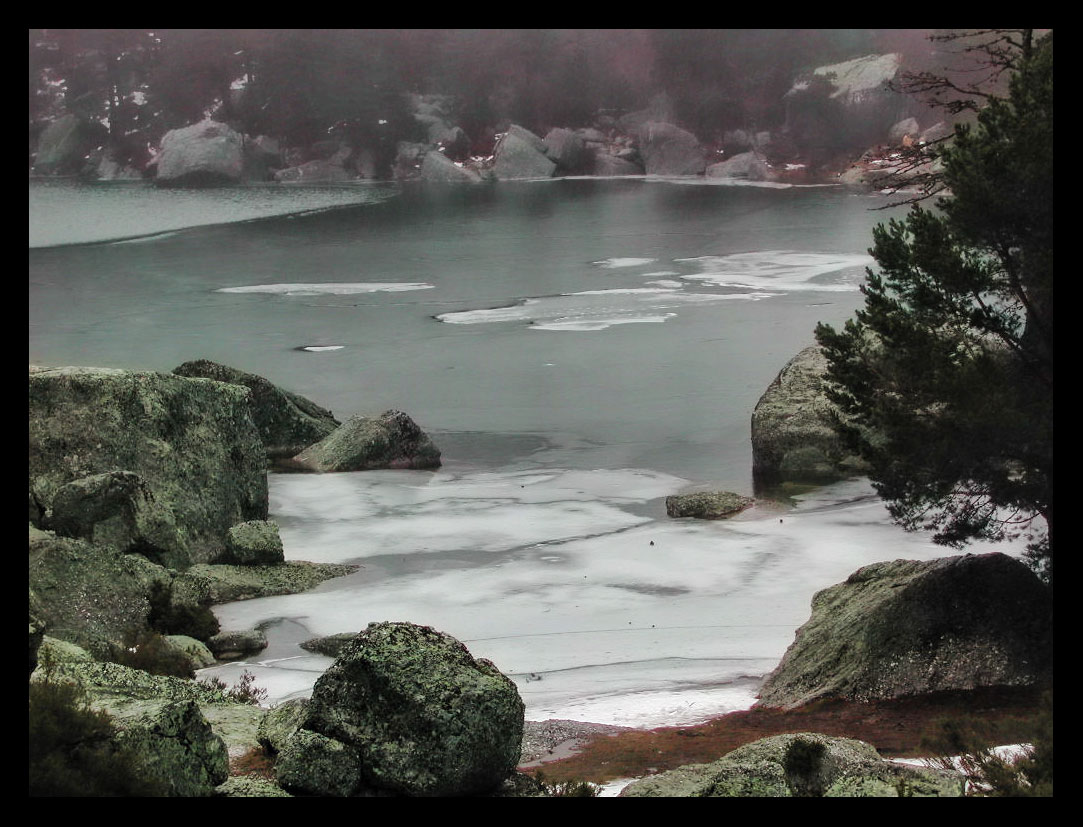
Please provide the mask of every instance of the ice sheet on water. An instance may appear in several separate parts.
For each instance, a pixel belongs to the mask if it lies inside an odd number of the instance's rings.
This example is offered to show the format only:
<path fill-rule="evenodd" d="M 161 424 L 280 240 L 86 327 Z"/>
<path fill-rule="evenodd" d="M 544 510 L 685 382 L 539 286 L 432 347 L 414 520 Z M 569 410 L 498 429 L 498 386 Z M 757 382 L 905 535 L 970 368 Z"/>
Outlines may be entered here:
<path fill-rule="evenodd" d="M 777 290 L 852 291 L 857 289 L 863 276 L 863 268 L 872 264 L 874 260 L 869 255 L 771 250 L 720 256 L 705 256 L 678 260 L 692 263 L 702 270 L 697 274 L 688 274 L 683 277 L 722 287 L 734 287 L 758 290 Z M 816 282 L 817 277 L 843 271 L 859 271 L 845 274 L 850 278 Z"/>
<path fill-rule="evenodd" d="M 231 293 L 261 293 L 294 296 L 333 295 L 347 295 L 380 292 L 396 292 L 431 289 L 436 285 L 427 283 L 386 282 L 365 282 L 361 283 L 291 283 L 265 284 L 220 288 L 214 292 Z"/>
<path fill-rule="evenodd" d="M 528 298 L 506 307 L 452 312 L 435 316 L 440 321 L 453 324 L 478 324 L 504 322 L 530 322 L 533 328 L 545 330 L 600 330 L 619 324 L 661 322 L 676 315 L 673 311 L 683 306 L 737 300 L 761 300 L 778 294 L 762 292 L 738 293 L 693 293 L 666 286 L 584 291 L 547 297 Z"/>
<path fill-rule="evenodd" d="M 603 269 L 613 269 L 638 266 L 652 263 L 657 259 L 651 258 L 623 257 L 615 257 L 593 262 L 594 265 Z"/>

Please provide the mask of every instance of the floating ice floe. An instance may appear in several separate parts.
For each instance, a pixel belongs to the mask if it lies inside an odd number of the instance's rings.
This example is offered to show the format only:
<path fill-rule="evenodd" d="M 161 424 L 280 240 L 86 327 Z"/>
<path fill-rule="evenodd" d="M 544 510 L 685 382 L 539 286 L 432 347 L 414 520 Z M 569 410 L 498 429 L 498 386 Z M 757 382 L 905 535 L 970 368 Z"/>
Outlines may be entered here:
<path fill-rule="evenodd" d="M 598 261 L 592 262 L 595 266 L 605 269 L 613 269 L 638 266 L 653 263 L 656 259 L 650 258 L 622 257 L 624 258 L 611 258 Z"/>
<path fill-rule="evenodd" d="M 395 292 L 432 289 L 436 286 L 428 283 L 407 283 L 403 282 L 391 283 L 370 282 L 366 283 L 307 283 L 267 284 L 222 288 L 215 291 L 225 293 L 261 293 L 294 296 L 329 295 L 346 295 L 379 292 Z"/>
<path fill-rule="evenodd" d="M 314 345 L 310 346 L 302 346 L 296 349 L 307 352 L 321 352 L 341 350 L 345 347 L 342 345 Z"/>
<path fill-rule="evenodd" d="M 687 274 L 683 278 L 701 281 L 717 286 L 790 291 L 806 290 L 819 291 L 852 291 L 857 289 L 863 276 L 863 269 L 855 274 L 857 278 L 829 281 L 814 281 L 817 277 L 848 270 L 857 271 L 875 262 L 869 255 L 788 251 L 762 251 L 721 256 L 707 256 L 678 260 L 696 264 L 703 270 L 697 274 Z"/>

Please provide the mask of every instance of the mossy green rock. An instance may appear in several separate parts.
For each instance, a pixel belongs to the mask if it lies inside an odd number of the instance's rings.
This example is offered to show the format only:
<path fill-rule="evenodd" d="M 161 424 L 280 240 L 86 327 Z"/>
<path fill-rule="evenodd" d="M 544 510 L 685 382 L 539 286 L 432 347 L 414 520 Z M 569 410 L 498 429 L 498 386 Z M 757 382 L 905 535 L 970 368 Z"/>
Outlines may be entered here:
<path fill-rule="evenodd" d="M 881 759 L 874 747 L 864 742 L 814 733 L 796 733 L 768 737 L 740 747 L 712 763 L 687 766 L 638 780 L 621 791 L 621 797 L 886 797 L 904 796 L 951 797 L 961 795 L 960 778 L 949 773 L 897 764 Z"/>
<path fill-rule="evenodd" d="M 276 565 L 284 561 L 284 551 L 277 524 L 269 521 L 248 521 L 231 527 L 227 535 L 226 550 L 220 562 L 246 566 L 262 565 L 263 566 Z"/>
<path fill-rule="evenodd" d="M 175 375 L 187 377 L 200 377 L 243 386 L 249 389 L 249 403 L 252 417 L 269 458 L 288 458 L 326 437 L 341 424 L 330 411 L 302 396 L 278 387 L 263 377 L 205 359 L 184 362 L 172 371 Z"/>
<path fill-rule="evenodd" d="M 753 475 L 757 486 L 768 486 L 790 481 L 831 481 L 863 473 L 868 467 L 844 447 L 832 424 L 838 409 L 827 399 L 822 383 L 827 371 L 827 359 L 817 344 L 803 350 L 787 363 L 764 392 L 754 409 L 751 421 L 751 434 L 753 453 Z"/>
<path fill-rule="evenodd" d="M 179 575 L 174 582 L 174 594 L 187 594 L 189 603 L 202 601 L 215 604 L 279 595 L 295 594 L 306 591 L 327 580 L 358 571 L 357 565 L 339 564 L 318 564 L 305 561 L 288 561 L 279 565 L 267 566 L 244 566 L 225 564 L 198 564 Z"/>
<path fill-rule="evenodd" d="M 356 748 L 319 733 L 300 728 L 290 736 L 279 753 L 276 763 L 276 782 L 284 789 L 296 794 L 340 797 L 348 797 L 358 791 L 361 775 L 361 763 Z"/>
<path fill-rule="evenodd" d="M 705 492 L 668 496 L 666 500 L 667 515 L 676 518 L 689 517 L 703 519 L 722 519 L 738 513 L 754 503 L 754 499 L 730 492 Z"/>
<path fill-rule="evenodd" d="M 929 561 L 897 560 L 862 567 L 844 582 L 823 590 L 813 597 L 811 619 L 796 632 L 795 640 L 761 688 L 759 706 L 791 708 L 824 698 L 871 701 L 953 690 L 1041 684 L 1052 675 L 1052 597 L 1048 590 L 1022 562 L 1001 553 L 979 555 L 962 555 Z"/>
<path fill-rule="evenodd" d="M 85 477 L 117 471 L 137 473 L 145 482 L 158 505 L 170 509 L 191 562 L 209 562 L 223 550 L 228 529 L 238 522 L 267 519 L 268 496 L 263 446 L 250 414 L 247 389 L 237 385 L 151 372 L 135 372 L 103 368 L 64 367 L 32 370 L 29 375 L 29 489 L 40 510 L 47 511 L 61 486 Z"/>
<path fill-rule="evenodd" d="M 51 636 L 74 642 L 100 655 L 109 651 L 110 645 L 119 644 L 148 629 L 152 609 L 151 596 L 156 589 L 168 589 L 170 578 L 168 571 L 138 555 L 124 554 L 110 546 L 100 546 L 81 540 L 63 537 L 29 527 L 29 585 L 35 596 L 39 620 L 45 624 Z"/>
<path fill-rule="evenodd" d="M 284 701 L 268 710 L 261 720 L 257 735 L 260 745 L 267 751 L 273 754 L 281 751 L 286 743 L 303 724 L 309 699 L 302 698 Z"/>
<path fill-rule="evenodd" d="M 324 439 L 294 457 L 291 463 L 299 469 L 319 472 L 354 471 L 389 468 L 400 469 L 432 469 L 440 466 L 440 452 L 428 437 L 408 415 L 398 411 L 388 411 L 377 418 L 354 416 Z"/>
<path fill-rule="evenodd" d="M 119 731 L 115 739 L 135 754 L 140 774 L 164 784 L 170 796 L 195 797 L 214 795 L 214 789 L 228 778 L 228 757 L 226 745 L 204 718 L 197 703 L 188 701 L 164 701 L 132 717 L 113 717 Z"/>
<path fill-rule="evenodd" d="M 407 623 L 372 623 L 349 644 L 315 684 L 303 726 L 358 750 L 364 786 L 414 796 L 475 795 L 494 791 L 517 765 L 522 744 L 524 707 L 515 684 L 486 659 L 474 659 L 461 641 L 430 628 Z"/>

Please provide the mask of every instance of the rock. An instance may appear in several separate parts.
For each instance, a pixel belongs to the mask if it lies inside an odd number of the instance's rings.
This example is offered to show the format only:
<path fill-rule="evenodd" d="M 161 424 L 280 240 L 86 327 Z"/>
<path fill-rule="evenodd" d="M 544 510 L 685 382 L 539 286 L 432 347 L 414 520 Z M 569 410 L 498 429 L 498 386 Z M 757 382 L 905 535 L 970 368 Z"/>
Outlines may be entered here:
<path fill-rule="evenodd" d="M 216 660 L 210 650 L 203 642 L 186 635 L 168 635 L 163 638 L 169 647 L 187 657 L 194 670 L 206 668 L 215 664 Z"/>
<path fill-rule="evenodd" d="M 112 471 L 75 480 L 60 487 L 53 497 L 51 514 L 46 521 L 46 527 L 62 536 L 84 539 L 100 545 L 111 545 L 125 553 L 138 553 L 157 563 L 170 568 L 178 568 L 189 564 L 187 548 L 177 529 L 172 510 L 157 502 L 148 485 L 138 474 L 126 471 Z"/>
<path fill-rule="evenodd" d="M 794 733 L 765 738 L 740 747 L 712 763 L 686 766 L 635 781 L 620 792 L 621 797 L 831 797 L 954 797 L 962 794 L 961 776 L 934 770 L 898 764 L 881 759 L 875 748 L 865 742 L 813 733 Z"/>
<path fill-rule="evenodd" d="M 644 162 L 646 175 L 699 175 L 704 173 L 706 166 L 704 150 L 694 135 L 669 123 L 652 121 L 643 124 L 638 131 L 639 150 Z"/>
<path fill-rule="evenodd" d="M 827 369 L 827 360 L 817 344 L 803 350 L 786 364 L 761 397 L 752 413 L 751 428 L 753 455 L 753 476 L 757 488 L 774 485 L 787 481 L 825 482 L 859 474 L 868 469 L 864 463 L 845 449 L 833 427 L 833 416 L 837 409 L 826 397 L 821 385 Z"/>
<path fill-rule="evenodd" d="M 195 701 L 164 701 L 132 718 L 114 717 L 119 730 L 115 740 L 134 752 L 142 775 L 165 784 L 171 796 L 186 797 L 211 796 L 215 788 L 227 780 L 229 771 L 227 749 L 222 739 L 213 732 Z"/>
<path fill-rule="evenodd" d="M 591 164 L 592 158 L 582 137 L 577 133 L 567 129 L 557 128 L 549 131 L 544 140 L 547 156 L 556 163 L 558 172 L 569 173 L 575 173 L 584 171 L 585 167 Z"/>
<path fill-rule="evenodd" d="M 954 131 L 954 127 L 942 121 L 940 121 L 923 131 L 918 138 L 919 143 L 928 143 L 941 140 L 953 135 Z"/>
<path fill-rule="evenodd" d="M 39 654 L 44 637 L 47 630 L 47 624 L 43 617 L 44 608 L 30 587 L 28 604 L 29 646 L 29 674 L 32 674 L 37 667 L 39 658 Z"/>
<path fill-rule="evenodd" d="M 357 751 L 361 781 L 364 786 L 412 796 L 474 795 L 492 792 L 511 774 L 517 764 L 522 743 L 524 706 L 514 683 L 487 660 L 475 660 L 460 641 L 430 628 L 406 623 L 372 623 L 349 644 L 315 684 L 302 731 L 317 733 Z"/>
<path fill-rule="evenodd" d="M 51 636 L 74 642 L 102 656 L 107 655 L 112 646 L 119 645 L 150 628 L 151 596 L 156 588 L 167 589 L 170 579 L 165 569 L 137 555 L 124 554 L 112 547 L 95 545 L 83 540 L 59 537 L 54 534 L 31 528 L 29 535 L 29 586 L 36 598 L 34 605 L 39 623 L 44 624 Z"/>
<path fill-rule="evenodd" d="M 215 797 L 292 797 L 289 793 L 271 781 L 257 776 L 232 776 L 214 790 Z"/>
<path fill-rule="evenodd" d="M 219 632 L 207 641 L 207 646 L 218 660 L 233 660 L 240 659 L 259 652 L 266 648 L 268 643 L 265 633 L 259 630 L 236 630 Z"/>
<path fill-rule="evenodd" d="M 105 130 L 98 124 L 93 124 L 74 114 L 67 114 L 50 123 L 39 139 L 33 170 L 36 174 L 47 175 L 75 175 L 83 172 L 87 165 L 88 158 L 106 138 Z"/>
<path fill-rule="evenodd" d="M 258 742 L 270 754 L 278 754 L 294 734 L 301 728 L 308 707 L 308 699 L 302 698 L 284 701 L 266 712 L 260 722 L 258 730 Z"/>
<path fill-rule="evenodd" d="M 738 513 L 754 503 L 754 499 L 730 492 L 721 491 L 719 492 L 703 492 L 670 496 L 666 497 L 666 510 L 668 516 L 677 518 L 686 517 L 705 519 L 718 519 L 728 517 Z"/>
<path fill-rule="evenodd" d="M 909 117 L 895 123 L 888 131 L 888 139 L 893 145 L 897 146 L 903 143 L 905 138 L 915 139 L 919 136 L 921 131 L 918 121 L 914 117 Z"/>
<path fill-rule="evenodd" d="M 410 469 L 432 469 L 440 466 L 440 452 L 425 433 L 404 412 L 388 411 L 377 418 L 354 416 L 324 439 L 292 458 L 299 468 L 321 472 L 366 470 L 381 468 Z"/>
<path fill-rule="evenodd" d="M 142 180 L 143 176 L 139 169 L 123 162 L 115 157 L 112 152 L 105 150 L 102 155 L 95 172 L 97 179 L 105 181 L 121 181 Z"/>
<path fill-rule="evenodd" d="M 346 645 L 356 637 L 356 633 L 340 633 L 312 639 L 299 643 L 300 647 L 306 650 L 334 658 L 338 656 Z"/>
<path fill-rule="evenodd" d="M 445 183 L 479 183 L 483 180 L 476 171 L 470 168 L 456 163 L 439 151 L 430 151 L 425 154 L 420 170 L 421 180 Z"/>
<path fill-rule="evenodd" d="M 453 160 L 463 160 L 468 157 L 472 142 L 463 129 L 458 126 L 450 126 L 446 123 L 440 122 L 429 127 L 429 140 L 431 144 L 441 150 L 444 155 Z"/>
<path fill-rule="evenodd" d="M 545 155 L 546 145 L 542 139 L 521 127 L 512 125 L 497 146 L 494 155 L 493 171 L 497 179 L 503 180 L 533 178 L 547 178 L 552 176 L 557 164 Z"/>
<path fill-rule="evenodd" d="M 760 690 L 759 706 L 791 708 L 825 698 L 870 701 L 952 690 L 1037 685 L 1051 677 L 1052 661 L 1051 635 L 1052 599 L 1049 591 L 1022 562 L 1000 553 L 948 557 L 930 561 L 896 560 L 862 567 L 843 582 L 814 595 L 810 620 L 800 628 L 778 667 L 768 676 Z"/>
<path fill-rule="evenodd" d="M 242 179 L 244 171 L 244 150 L 242 136 L 227 125 L 207 119 L 191 126 L 169 131 L 163 136 L 157 161 L 156 184 L 160 186 L 193 187 L 218 186 L 237 183 Z"/>
<path fill-rule="evenodd" d="M 174 595 L 184 594 L 187 605 L 195 605 L 200 603 L 217 604 L 278 595 L 296 594 L 306 591 L 327 580 L 349 574 L 359 569 L 356 565 L 336 564 L 319 564 L 302 561 L 288 561 L 270 566 L 215 564 L 197 564 L 175 578 L 172 591 Z M 174 596 L 174 603 L 180 599 Z"/>
<path fill-rule="evenodd" d="M 599 152 L 594 155 L 593 176 L 641 176 L 645 174 L 642 166 L 632 162 L 604 152 Z"/>
<path fill-rule="evenodd" d="M 278 387 L 263 377 L 205 359 L 184 362 L 172 371 L 175 375 L 192 378 L 204 378 L 243 386 L 249 389 L 249 408 L 269 458 L 290 457 L 325 437 L 341 424 L 331 412 L 303 396 Z"/>
<path fill-rule="evenodd" d="M 273 566 L 284 562 L 284 551 L 277 524 L 269 521 L 249 521 L 232 526 L 227 534 L 226 551 L 221 559 L 224 563 L 244 566 Z"/>
<path fill-rule="evenodd" d="M 722 142 L 722 148 L 726 155 L 731 156 L 748 152 L 755 148 L 755 137 L 744 130 L 740 129 L 724 131 Z"/>
<path fill-rule="evenodd" d="M 215 558 L 224 548 L 227 531 L 234 523 L 267 518 L 267 484 L 263 446 L 250 414 L 249 391 L 236 385 L 151 372 L 132 372 L 114 369 L 69 367 L 34 371 L 29 376 L 29 488 L 40 507 L 51 508 L 58 490 L 71 481 L 121 470 L 139 475 L 159 507 L 168 508 L 185 543 L 188 562 L 204 562 Z"/>
<path fill-rule="evenodd" d="M 303 795 L 350 797 L 358 791 L 362 772 L 361 761 L 356 749 L 336 739 L 305 729 L 298 729 L 285 743 L 278 755 L 276 763 L 276 781 L 279 786 L 292 793 Z"/>
<path fill-rule="evenodd" d="M 753 151 L 748 151 L 707 167 L 705 173 L 706 177 L 713 178 L 738 178 L 756 181 L 776 181 L 779 176 L 768 164 L 765 157 Z"/>

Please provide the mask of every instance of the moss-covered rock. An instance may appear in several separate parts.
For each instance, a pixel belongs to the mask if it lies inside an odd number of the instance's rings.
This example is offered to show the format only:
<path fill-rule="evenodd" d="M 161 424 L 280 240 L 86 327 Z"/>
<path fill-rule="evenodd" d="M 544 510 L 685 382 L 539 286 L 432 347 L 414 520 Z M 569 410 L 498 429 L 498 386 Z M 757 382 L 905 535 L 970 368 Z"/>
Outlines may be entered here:
<path fill-rule="evenodd" d="M 719 519 L 728 517 L 740 512 L 754 503 L 754 499 L 730 492 L 721 491 L 719 492 L 705 492 L 668 496 L 666 500 L 666 510 L 668 516 L 677 518 L 688 517 L 703 519 Z"/>
<path fill-rule="evenodd" d="M 410 417 L 400 411 L 388 411 L 377 418 L 354 416 L 327 437 L 294 457 L 292 462 L 298 469 L 322 472 L 367 470 L 384 468 L 407 469 L 432 469 L 440 466 L 440 451 Z"/>
<path fill-rule="evenodd" d="M 363 786 L 414 796 L 471 795 L 493 792 L 517 766 L 523 735 L 523 703 L 513 682 L 488 661 L 474 659 L 460 641 L 430 628 L 406 623 L 372 623 L 349 644 L 316 683 L 305 716 L 304 729 L 324 735 L 358 750 Z"/>
<path fill-rule="evenodd" d="M 302 396 L 278 387 L 265 378 L 205 359 L 186 362 L 174 369 L 173 373 L 180 376 L 205 378 L 244 386 L 250 390 L 249 404 L 252 417 L 269 458 L 282 458 L 291 457 L 327 436 L 341 424 L 330 411 Z"/>
<path fill-rule="evenodd" d="M 821 384 L 827 369 L 827 359 L 817 344 L 803 350 L 787 363 L 762 395 L 752 414 L 751 429 L 754 480 L 758 488 L 786 482 L 823 482 L 860 474 L 868 467 L 845 448 L 832 425 L 837 411 L 824 392 Z"/>
<path fill-rule="evenodd" d="M 260 745 L 267 751 L 273 754 L 280 752 L 286 743 L 303 724 L 309 699 L 302 698 L 285 701 L 273 707 L 262 717 L 257 735 Z"/>
<path fill-rule="evenodd" d="M 357 565 L 339 564 L 319 564 L 303 561 L 288 561 L 282 564 L 270 566 L 243 566 L 224 564 L 201 564 L 193 566 L 174 580 L 174 592 L 183 592 L 189 595 L 189 602 L 203 600 L 209 603 L 218 604 L 262 597 L 300 593 L 306 591 L 327 580 L 358 571 Z"/>
<path fill-rule="evenodd" d="M 269 521 L 248 521 L 231 527 L 227 535 L 226 550 L 220 559 L 220 562 L 244 566 L 272 566 L 284 562 L 284 551 L 277 524 Z"/>
<path fill-rule="evenodd" d="M 247 389 L 237 385 L 150 372 L 135 372 L 102 368 L 67 367 L 31 370 L 29 377 L 29 490 L 41 509 L 49 510 L 60 487 L 91 475 L 123 471 L 139 474 L 158 505 L 170 510 L 191 562 L 209 562 L 223 550 L 227 531 L 234 523 L 267 518 L 268 495 L 263 446 L 250 414 Z"/>
<path fill-rule="evenodd" d="M 167 589 L 171 579 L 167 570 L 138 555 L 122 553 L 112 546 L 100 546 L 81 540 L 63 537 L 29 527 L 29 586 L 35 597 L 39 621 L 47 626 L 51 636 L 75 642 L 101 656 L 109 652 L 111 648 L 149 629 L 152 610 L 151 596 L 156 590 Z"/>
<path fill-rule="evenodd" d="M 214 793 L 215 797 L 293 797 L 289 793 L 270 780 L 252 776 L 235 776 L 229 778 L 215 789 Z"/>
<path fill-rule="evenodd" d="M 208 647 L 218 660 L 234 660 L 256 654 L 266 648 L 268 643 L 265 633 L 259 630 L 234 630 L 219 632 L 207 641 Z"/>
<path fill-rule="evenodd" d="M 331 737 L 303 729 L 297 729 L 287 740 L 279 754 L 276 763 L 276 781 L 284 790 L 304 795 L 347 797 L 358 791 L 361 775 L 361 762 L 356 748 Z"/>
<path fill-rule="evenodd" d="M 945 691 L 985 687 L 1038 685 L 1050 678 L 1052 667 L 1052 598 L 1049 591 L 1023 563 L 1002 553 L 948 557 L 930 561 L 896 560 L 862 567 L 844 582 L 818 592 L 813 598 L 811 619 L 797 631 L 794 642 L 760 689 L 759 706 L 790 708 L 824 698 L 870 701 Z"/>
<path fill-rule="evenodd" d="M 893 763 L 880 758 L 875 748 L 865 742 L 813 733 L 794 733 L 765 738 L 738 748 L 712 763 L 687 766 L 632 782 L 621 793 L 622 797 L 883 797 L 909 796 L 951 797 L 961 795 L 959 778 L 949 773 Z"/>

